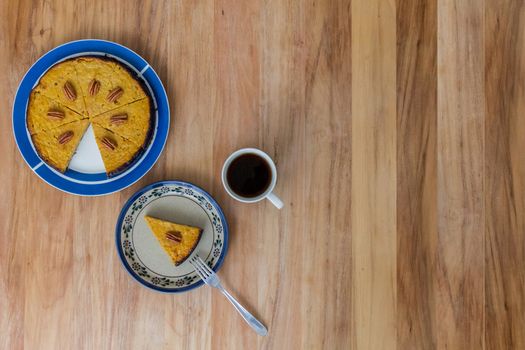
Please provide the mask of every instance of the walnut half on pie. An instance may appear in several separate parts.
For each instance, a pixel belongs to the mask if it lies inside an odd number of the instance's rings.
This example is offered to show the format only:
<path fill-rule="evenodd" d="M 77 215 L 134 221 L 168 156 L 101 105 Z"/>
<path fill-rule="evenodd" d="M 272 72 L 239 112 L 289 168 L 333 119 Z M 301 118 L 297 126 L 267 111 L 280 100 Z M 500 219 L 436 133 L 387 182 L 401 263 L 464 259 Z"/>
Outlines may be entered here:
<path fill-rule="evenodd" d="M 190 255 L 196 247 L 202 234 L 203 230 L 199 228 L 175 223 L 159 219 L 149 216 L 145 216 L 145 220 L 161 246 L 171 259 L 176 266 L 182 264 Z"/>

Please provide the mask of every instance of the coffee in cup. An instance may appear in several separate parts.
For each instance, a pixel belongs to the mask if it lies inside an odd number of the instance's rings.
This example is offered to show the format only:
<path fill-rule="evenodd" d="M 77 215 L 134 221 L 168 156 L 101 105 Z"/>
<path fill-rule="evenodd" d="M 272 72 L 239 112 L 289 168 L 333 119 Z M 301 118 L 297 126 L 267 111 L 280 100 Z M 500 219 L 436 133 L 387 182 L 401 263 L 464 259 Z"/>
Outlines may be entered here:
<path fill-rule="evenodd" d="M 272 192 L 275 186 L 277 177 L 276 167 L 272 160 L 267 154 L 260 150 L 252 148 L 245 148 L 232 153 L 225 162 L 223 167 L 222 174 L 223 185 L 228 193 L 234 198 L 242 202 L 250 203 L 259 201 L 266 198 L 272 202 L 280 210 L 283 206 L 283 202 L 275 195 Z"/>

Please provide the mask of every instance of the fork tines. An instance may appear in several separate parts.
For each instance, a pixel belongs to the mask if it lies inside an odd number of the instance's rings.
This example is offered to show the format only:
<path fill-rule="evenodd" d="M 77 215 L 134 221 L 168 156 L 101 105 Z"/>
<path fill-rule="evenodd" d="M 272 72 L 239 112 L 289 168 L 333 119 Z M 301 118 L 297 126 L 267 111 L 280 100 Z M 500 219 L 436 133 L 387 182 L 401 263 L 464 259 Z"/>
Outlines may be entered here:
<path fill-rule="evenodd" d="M 194 266 L 194 267 L 201 278 L 206 282 L 206 278 L 207 279 L 215 274 L 214 273 L 209 267 L 200 257 L 196 255 L 188 261 Z"/>

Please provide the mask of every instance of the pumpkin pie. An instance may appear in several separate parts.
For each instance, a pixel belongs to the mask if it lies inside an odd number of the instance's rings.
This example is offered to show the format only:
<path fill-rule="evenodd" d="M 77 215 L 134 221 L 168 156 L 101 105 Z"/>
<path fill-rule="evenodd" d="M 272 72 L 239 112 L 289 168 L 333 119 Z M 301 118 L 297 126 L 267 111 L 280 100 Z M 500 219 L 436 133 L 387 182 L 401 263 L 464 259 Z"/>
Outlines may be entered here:
<path fill-rule="evenodd" d="M 116 61 L 108 58 L 90 57 L 81 57 L 76 60 L 76 69 L 78 78 L 78 82 L 85 100 L 87 113 L 90 118 L 144 98 L 148 96 L 134 73 L 129 70 Z"/>
<path fill-rule="evenodd" d="M 112 176 L 124 170 L 140 156 L 150 140 L 152 132 L 153 118 L 151 98 L 136 75 L 118 61 L 106 57 L 84 56 L 60 62 L 46 72 L 31 93 L 26 114 L 26 124 L 37 152 L 43 160 L 60 171 L 64 172 L 89 123 L 93 123 L 95 136 L 108 176 Z M 71 131 L 71 136 L 68 132 L 64 142 L 63 133 Z M 61 137 L 61 143 L 56 141 Z"/>
<path fill-rule="evenodd" d="M 76 59 L 70 59 L 57 64 L 48 70 L 41 78 L 38 84 L 33 90 L 69 108 L 79 114 L 84 115 L 86 114 L 85 102 L 81 90 L 80 83 L 77 78 L 76 63 Z"/>
<path fill-rule="evenodd" d="M 27 112 L 27 126 L 31 135 L 41 131 L 53 129 L 59 126 L 86 118 L 82 115 L 75 112 L 62 104 L 43 95 L 39 92 L 33 91 L 30 96 Z"/>
<path fill-rule="evenodd" d="M 196 247 L 200 239 L 203 230 L 199 228 L 175 223 L 159 219 L 149 216 L 145 216 L 145 220 L 161 246 L 171 259 L 175 265 L 180 265 L 187 259 Z"/>
<path fill-rule="evenodd" d="M 34 147 L 40 156 L 45 162 L 61 172 L 65 171 L 69 163 L 89 124 L 89 120 L 85 119 L 61 125 L 52 129 L 41 131 L 31 135 Z"/>
<path fill-rule="evenodd" d="M 91 119 L 92 123 L 109 130 L 132 142 L 141 147 L 144 147 L 152 129 L 151 116 L 151 103 L 148 97 L 138 101 L 137 101 L 102 114 Z"/>
<path fill-rule="evenodd" d="M 129 140 L 125 139 L 119 135 L 96 124 L 92 124 L 96 142 L 100 151 L 103 162 L 108 176 L 116 175 L 126 169 L 128 165 L 132 163 L 137 158 L 142 154 L 142 148 Z"/>

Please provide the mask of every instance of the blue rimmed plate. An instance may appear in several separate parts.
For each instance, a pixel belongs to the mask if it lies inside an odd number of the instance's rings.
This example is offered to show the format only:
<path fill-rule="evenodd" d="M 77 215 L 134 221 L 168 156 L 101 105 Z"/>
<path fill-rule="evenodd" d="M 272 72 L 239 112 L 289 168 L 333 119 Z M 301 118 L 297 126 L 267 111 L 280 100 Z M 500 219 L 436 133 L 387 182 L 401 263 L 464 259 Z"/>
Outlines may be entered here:
<path fill-rule="evenodd" d="M 141 57 L 131 50 L 119 44 L 107 41 L 90 39 L 70 42 L 57 47 L 48 52 L 34 63 L 23 78 L 20 84 L 15 97 L 12 116 L 13 120 L 13 131 L 16 143 L 25 161 L 34 172 L 47 183 L 65 192 L 79 195 L 90 196 L 103 195 L 115 192 L 127 187 L 134 183 L 147 173 L 156 162 L 162 151 L 167 139 L 170 121 L 169 103 L 165 90 L 160 79 L 151 66 Z M 70 58 L 85 55 L 107 56 L 116 59 L 128 67 L 142 80 L 152 96 L 155 110 L 155 126 L 151 142 L 141 157 L 129 168 L 119 175 L 109 178 L 105 174 L 104 167 L 90 126 L 71 161 L 68 170 L 63 174 L 54 169 L 41 160 L 35 150 L 26 126 L 26 110 L 31 91 L 45 72 L 54 65 L 59 62 Z"/>
<path fill-rule="evenodd" d="M 147 186 L 135 193 L 126 203 L 120 213 L 116 227 L 116 245 L 118 253 L 123 265 L 133 278 L 146 287 L 162 292 L 171 293 L 180 293 L 199 287 L 203 283 L 189 262 L 189 258 L 179 266 L 175 266 L 159 244 L 156 238 L 150 231 L 143 217 L 147 215 L 174 222 L 199 227 L 203 229 L 200 241 L 190 256 L 197 254 L 215 271 L 219 269 L 227 252 L 228 242 L 228 226 L 221 208 L 209 194 L 200 188 L 190 183 L 179 181 L 162 181 Z"/>

